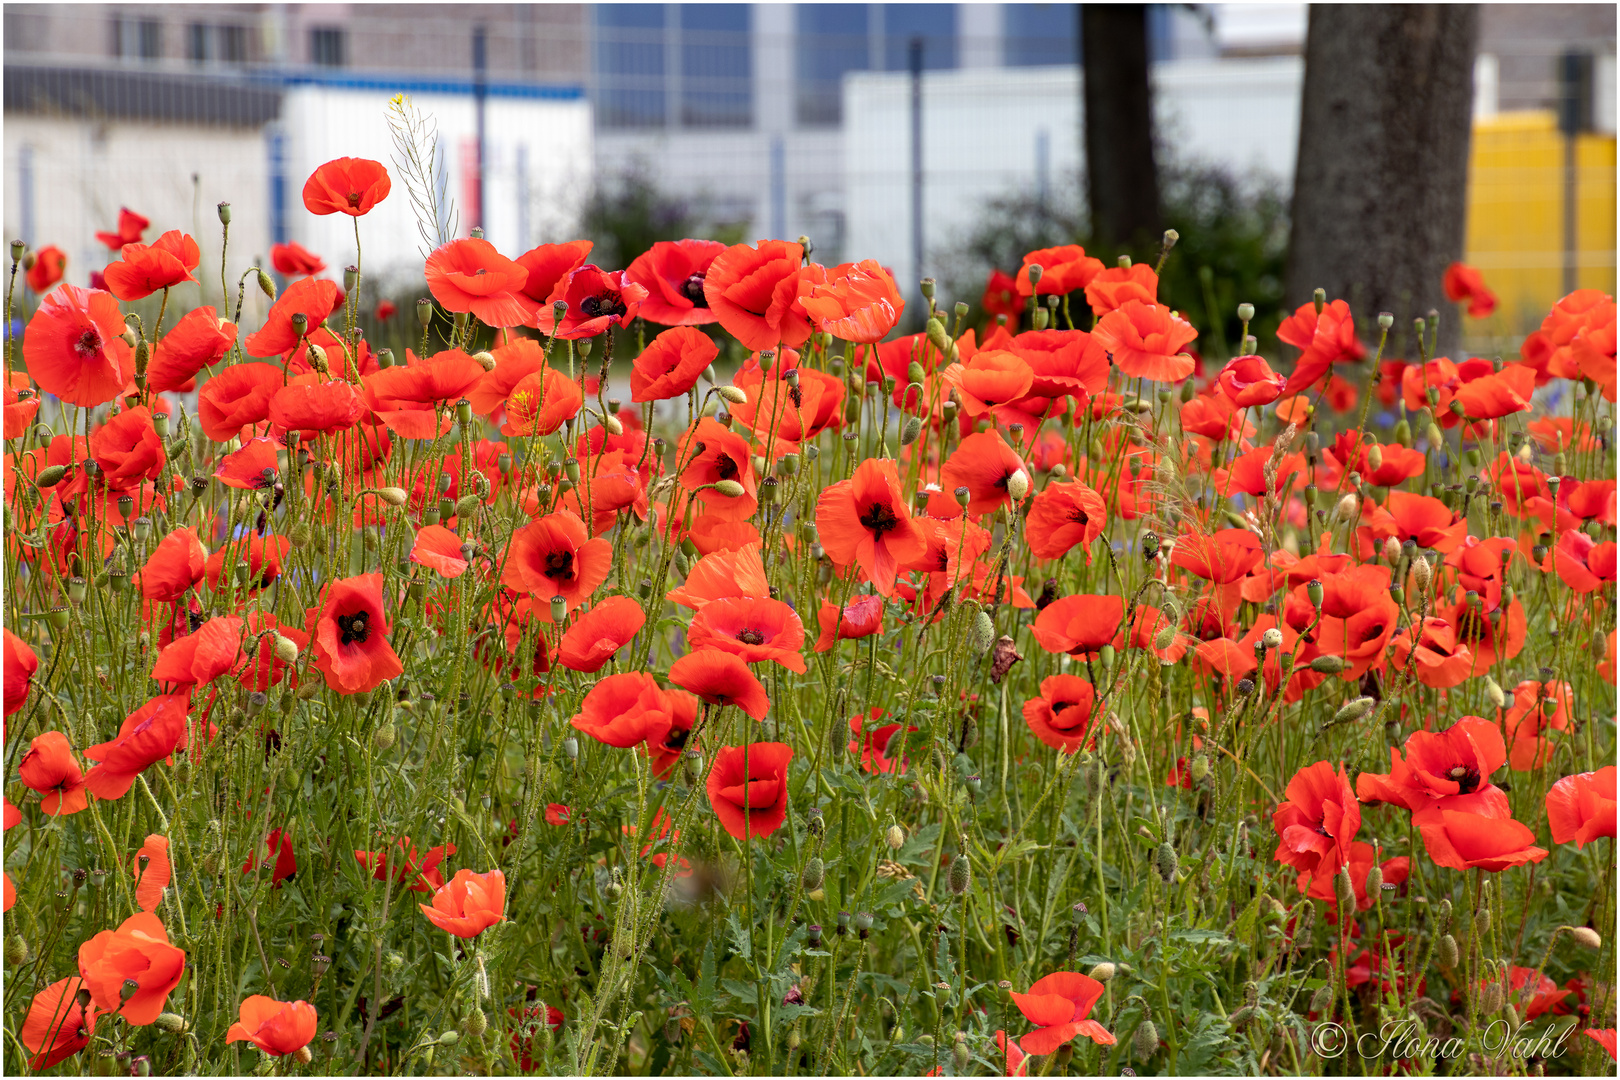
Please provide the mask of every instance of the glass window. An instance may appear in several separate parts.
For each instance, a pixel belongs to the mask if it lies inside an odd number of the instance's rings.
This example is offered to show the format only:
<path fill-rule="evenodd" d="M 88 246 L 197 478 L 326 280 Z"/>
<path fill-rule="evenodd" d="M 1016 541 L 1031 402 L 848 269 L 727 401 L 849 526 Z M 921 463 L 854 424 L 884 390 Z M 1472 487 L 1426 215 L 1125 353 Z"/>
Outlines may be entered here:
<path fill-rule="evenodd" d="M 667 23 L 664 4 L 604 4 L 594 6 L 598 122 L 606 127 L 633 127 L 662 126 L 667 122 L 666 81 L 666 45 Z"/>
<path fill-rule="evenodd" d="M 891 71 L 910 70 L 909 51 L 911 41 L 918 37 L 923 39 L 923 67 L 927 70 L 950 69 L 957 67 L 957 12 L 955 4 L 884 4 L 882 11 L 885 69 Z"/>
<path fill-rule="evenodd" d="M 218 36 L 218 58 L 227 63 L 245 63 L 247 59 L 247 28 L 240 25 L 225 25 L 217 28 Z"/>
<path fill-rule="evenodd" d="M 345 62 L 345 31 L 340 28 L 324 28 L 319 27 L 311 29 L 311 62 L 319 66 L 342 67 Z"/>
<path fill-rule="evenodd" d="M 188 26 L 189 50 L 189 59 L 195 63 L 204 63 L 210 59 L 210 27 L 204 24 L 193 23 Z"/>
<path fill-rule="evenodd" d="M 162 24 L 155 20 L 141 20 L 138 24 L 138 54 L 143 59 L 157 59 L 162 57 Z"/>
<path fill-rule="evenodd" d="M 1078 64 L 1079 18 L 1076 4 L 1008 4 L 1002 8 L 1004 15 L 1004 64 L 1009 67 L 1042 66 L 1070 66 Z"/>
<path fill-rule="evenodd" d="M 683 127 L 747 127 L 753 123 L 753 80 L 751 42 L 751 7 L 745 4 L 688 4 L 679 6 L 680 110 Z"/>
<path fill-rule="evenodd" d="M 812 125 L 838 124 L 841 120 L 841 82 L 845 72 L 867 70 L 871 65 L 871 15 L 866 4 L 828 4 L 824 5 L 798 5 L 797 12 L 796 114 L 799 124 Z"/>

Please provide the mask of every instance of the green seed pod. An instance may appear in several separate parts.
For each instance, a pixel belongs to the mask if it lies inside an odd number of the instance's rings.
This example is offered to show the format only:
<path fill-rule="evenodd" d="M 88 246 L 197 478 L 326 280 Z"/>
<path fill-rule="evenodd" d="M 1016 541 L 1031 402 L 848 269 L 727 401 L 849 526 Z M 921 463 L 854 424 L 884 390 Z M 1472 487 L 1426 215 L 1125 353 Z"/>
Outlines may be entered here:
<path fill-rule="evenodd" d="M 171 1012 L 164 1012 L 159 1014 L 154 1022 L 154 1026 L 165 1032 L 172 1034 L 180 1034 L 185 1032 L 188 1027 L 186 1020 L 178 1014 Z"/>
<path fill-rule="evenodd" d="M 1166 841 L 1158 846 L 1155 856 L 1155 868 L 1164 882 L 1171 883 L 1175 880 L 1179 864 L 1179 860 L 1175 847 Z"/>
<path fill-rule="evenodd" d="M 953 1061 L 958 1073 L 965 1073 L 971 1063 L 971 1054 L 964 1032 L 957 1032 L 953 1043 L 952 1050 Z"/>
<path fill-rule="evenodd" d="M 1483 936 L 1489 932 L 1491 925 L 1491 912 L 1489 907 L 1483 906 L 1475 913 L 1474 920 L 1476 935 Z"/>
<path fill-rule="evenodd" d="M 1324 588 L 1321 580 L 1313 579 L 1307 583 L 1307 596 L 1313 607 L 1320 611 L 1323 602 Z"/>
<path fill-rule="evenodd" d="M 1376 703 L 1372 697 L 1361 697 L 1348 702 L 1337 711 L 1332 719 L 1331 723 L 1335 724 L 1348 722 L 1360 719 L 1371 711 Z"/>
<path fill-rule="evenodd" d="M 802 873 L 802 885 L 805 892 L 813 892 L 821 887 L 824 879 L 824 867 L 823 860 L 817 856 L 813 856 L 806 864 Z"/>
<path fill-rule="evenodd" d="M 30 956 L 30 948 L 26 939 L 19 934 L 13 934 L 6 938 L 4 949 L 4 956 L 6 964 L 11 967 L 17 967 L 27 962 Z"/>
<path fill-rule="evenodd" d="M 914 416 L 908 416 L 902 426 L 900 437 L 900 446 L 907 446 L 916 441 L 920 435 L 922 428 L 921 418 Z"/>
<path fill-rule="evenodd" d="M 975 610 L 973 626 L 970 633 L 970 644 L 975 654 L 982 655 L 986 653 L 994 642 L 996 637 L 994 623 L 990 616 L 981 607 Z"/>
<path fill-rule="evenodd" d="M 460 1042 L 460 1033 L 452 1029 L 441 1032 L 438 1038 L 439 1045 L 452 1046 Z"/>
<path fill-rule="evenodd" d="M 1332 1004 L 1334 995 L 1334 987 L 1330 984 L 1320 988 L 1313 994 L 1307 1011 L 1320 1015 L 1326 1013 Z"/>
<path fill-rule="evenodd" d="M 480 1036 L 488 1029 L 488 1022 L 487 1017 L 481 1008 L 476 1007 L 462 1020 L 462 1029 L 466 1034 L 475 1038 Z"/>
<path fill-rule="evenodd" d="M 53 465 L 41 470 L 36 479 L 36 483 L 39 488 L 51 488 L 61 481 L 68 471 L 65 465 Z"/>
<path fill-rule="evenodd" d="M 1443 971 L 1451 971 L 1456 969 L 1460 961 L 1460 953 L 1458 944 L 1451 934 L 1447 933 L 1442 935 L 1438 942 L 1437 953 L 1438 961 Z"/>
<path fill-rule="evenodd" d="M 268 298 L 273 301 L 276 296 L 276 287 L 274 282 L 268 273 L 261 269 L 257 269 L 257 283 L 262 293 Z"/>
<path fill-rule="evenodd" d="M 949 871 L 949 887 L 952 894 L 956 896 L 962 896 L 970 889 L 972 876 L 969 860 L 965 854 L 958 853 L 952 862 Z"/>
<path fill-rule="evenodd" d="M 372 740 L 373 747 L 379 751 L 385 751 L 391 748 L 397 740 L 397 730 L 391 718 L 383 722 L 373 733 Z"/>
<path fill-rule="evenodd" d="M 1336 675 L 1344 670 L 1345 664 L 1341 657 L 1330 655 L 1322 655 L 1313 659 L 1309 666 L 1310 670 L 1317 673 Z"/>
<path fill-rule="evenodd" d="M 1349 874 L 1348 867 L 1341 867 L 1335 878 L 1335 895 L 1341 910 L 1347 911 L 1353 909 L 1356 903 L 1355 891 Z"/>
<path fill-rule="evenodd" d="M 1159 1037 L 1155 1024 L 1151 1018 L 1144 1018 L 1137 1026 L 1132 1037 L 1132 1051 L 1139 1060 L 1145 1060 L 1157 1052 L 1159 1048 Z"/>
<path fill-rule="evenodd" d="M 1200 752 L 1194 756 L 1189 767 L 1189 774 L 1195 784 L 1200 784 L 1208 777 L 1211 767 L 1209 759 L 1204 753 Z"/>
<path fill-rule="evenodd" d="M 702 778 L 704 766 L 704 758 L 700 751 L 694 749 L 686 751 L 682 758 L 683 772 L 689 786 L 695 788 Z"/>

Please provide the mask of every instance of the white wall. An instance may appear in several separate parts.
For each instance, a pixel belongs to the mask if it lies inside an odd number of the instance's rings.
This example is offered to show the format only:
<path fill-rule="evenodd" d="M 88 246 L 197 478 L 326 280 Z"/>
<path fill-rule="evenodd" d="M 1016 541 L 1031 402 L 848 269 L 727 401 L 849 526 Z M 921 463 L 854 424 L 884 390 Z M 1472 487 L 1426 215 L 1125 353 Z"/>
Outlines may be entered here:
<path fill-rule="evenodd" d="M 1017 190 L 1034 191 L 1037 183 L 1038 146 L 1044 133 L 1049 184 L 1054 188 L 1083 165 L 1079 71 L 1073 67 L 931 72 L 923 76 L 923 156 L 925 248 L 933 251 L 973 221 L 985 199 Z M 1172 61 L 1153 66 L 1157 133 L 1176 158 L 1222 164 L 1241 174 L 1259 170 L 1289 184 L 1297 148 L 1299 101 L 1304 65 L 1299 57 Z M 910 80 L 907 74 L 863 73 L 847 76 L 844 85 L 844 197 L 848 210 L 847 258 L 876 258 L 911 283 L 936 269 L 911 265 Z"/>

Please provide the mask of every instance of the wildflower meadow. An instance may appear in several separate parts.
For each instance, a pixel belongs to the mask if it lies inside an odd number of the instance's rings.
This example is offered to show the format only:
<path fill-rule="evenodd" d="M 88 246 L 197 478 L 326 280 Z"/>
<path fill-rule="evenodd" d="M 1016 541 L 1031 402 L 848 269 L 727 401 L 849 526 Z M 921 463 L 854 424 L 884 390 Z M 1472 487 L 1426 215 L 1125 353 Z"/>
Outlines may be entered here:
<path fill-rule="evenodd" d="M 1455 308 L 1397 319 L 1321 294 L 1286 314 L 1274 341 L 1244 335 L 1239 356 L 1215 356 L 1190 318 L 1159 301 L 1159 276 L 1179 237 L 1109 266 L 1074 245 L 1034 251 L 966 299 L 900 281 L 873 260 L 821 266 L 809 240 L 662 241 L 610 272 L 581 240 L 503 254 L 475 230 L 430 248 L 414 296 L 384 295 L 365 275 L 368 212 L 385 199 L 424 198 L 400 165 L 343 157 L 306 178 L 301 212 L 352 218 L 358 260 L 332 281 L 320 255 L 289 244 L 236 281 L 203 263 L 197 238 L 126 210 L 101 238 L 115 257 L 84 289 L 66 281 L 61 250 L 11 245 L 4 411 L 4 1072 L 104 1075 L 646 1075 L 1591 1074 L 1615 1069 L 1616 305 L 1598 290 L 1571 292 L 1501 354 L 1434 356 L 1440 325 L 1491 314 L 1489 282 L 1461 263 L 1445 279 Z M 176 288 L 208 277 L 226 302 L 181 310 Z M 260 326 L 243 324 L 250 290 L 274 300 Z"/>

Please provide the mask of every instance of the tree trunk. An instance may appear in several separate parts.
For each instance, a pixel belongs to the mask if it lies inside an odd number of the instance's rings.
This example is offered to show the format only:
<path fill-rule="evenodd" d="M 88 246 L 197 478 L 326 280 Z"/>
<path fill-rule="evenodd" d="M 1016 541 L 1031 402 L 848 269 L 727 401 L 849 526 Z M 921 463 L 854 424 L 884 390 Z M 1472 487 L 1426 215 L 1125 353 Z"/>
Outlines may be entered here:
<path fill-rule="evenodd" d="M 1086 167 L 1093 242 L 1112 248 L 1158 243 L 1162 235 L 1158 184 L 1153 139 L 1145 4 L 1081 4 L 1080 8 Z"/>
<path fill-rule="evenodd" d="M 1441 310 L 1441 353 L 1457 340 L 1457 321 L 1441 289 L 1444 269 L 1463 254 L 1474 62 L 1479 18 L 1478 5 L 1312 5 L 1309 10 L 1298 161 L 1295 175 L 1286 298 L 1290 310 L 1310 299 L 1314 288 L 1325 288 L 1328 298 L 1348 300 L 1363 338 L 1374 335 L 1376 314 L 1387 311 L 1397 318 L 1388 355 L 1410 359 L 1416 354 L 1411 321 L 1433 309 Z"/>

